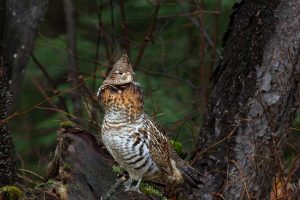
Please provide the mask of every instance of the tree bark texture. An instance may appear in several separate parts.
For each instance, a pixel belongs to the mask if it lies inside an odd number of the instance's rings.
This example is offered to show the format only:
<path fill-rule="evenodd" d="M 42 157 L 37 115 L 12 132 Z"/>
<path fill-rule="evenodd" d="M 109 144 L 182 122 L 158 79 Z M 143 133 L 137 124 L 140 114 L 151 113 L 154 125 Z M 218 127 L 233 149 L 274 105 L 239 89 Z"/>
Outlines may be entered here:
<path fill-rule="evenodd" d="M 3 43 L 2 45 L 4 49 L 4 56 L 8 63 L 8 73 L 10 93 L 9 100 L 11 104 L 9 107 L 9 113 L 12 113 L 14 109 L 14 103 L 20 89 L 24 77 L 26 66 L 33 48 L 33 43 L 38 31 L 38 27 L 43 18 L 47 8 L 48 0 L 28 0 L 24 1 L 16 0 L 7 0 L 6 7 L 5 26 Z"/>
<path fill-rule="evenodd" d="M 228 27 L 223 39 L 223 50 L 222 57 L 212 79 L 213 87 L 203 127 L 198 142 L 199 151 L 194 164 L 203 174 L 204 186 L 194 191 L 190 199 L 231 199 L 268 199 L 273 179 L 276 173 L 277 158 L 280 157 L 280 149 L 294 118 L 297 105 L 297 101 L 299 70 L 300 42 L 300 0 L 278 0 L 274 1 L 244 0 L 234 5 L 234 12 L 231 17 Z"/>
<path fill-rule="evenodd" d="M 11 135 L 9 134 L 8 129 L 7 123 L 5 120 L 7 116 L 8 108 L 8 103 L 7 105 L 8 100 L 7 98 L 8 88 L 7 67 L 5 62 L 4 61 L 2 56 L 0 59 L 0 187 L 5 185 L 9 185 L 14 184 L 15 178 L 15 163 L 13 150 L 14 148 L 12 141 Z"/>
<path fill-rule="evenodd" d="M 13 154 L 13 145 L 11 136 L 8 131 L 7 123 L 5 120 L 7 116 L 8 108 L 8 102 L 7 95 L 8 91 L 7 64 L 4 58 L 3 54 L 4 50 L 2 47 L 3 41 L 3 37 L 5 25 L 6 1 L 4 0 L 0 0 L 0 186 L 9 185 L 14 183 L 15 179 L 15 162 Z"/>

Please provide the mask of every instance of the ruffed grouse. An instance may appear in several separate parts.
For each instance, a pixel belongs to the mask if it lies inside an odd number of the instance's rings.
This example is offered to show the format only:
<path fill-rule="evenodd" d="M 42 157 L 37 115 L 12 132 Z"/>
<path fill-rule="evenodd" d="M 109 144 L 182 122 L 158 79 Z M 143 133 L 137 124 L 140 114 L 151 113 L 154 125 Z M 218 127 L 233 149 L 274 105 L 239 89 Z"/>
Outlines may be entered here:
<path fill-rule="evenodd" d="M 126 191 L 135 191 L 140 192 L 139 187 L 142 179 L 151 180 L 161 180 L 174 185 L 181 183 L 186 180 L 195 185 L 200 181 L 197 178 L 197 171 L 191 167 L 188 163 L 179 158 L 173 150 L 169 141 L 162 128 L 149 117 L 145 113 L 143 109 L 143 96 L 141 86 L 133 80 L 134 73 L 128 59 L 127 55 L 124 55 L 119 61 L 115 63 L 112 70 L 102 84 L 97 94 L 105 111 L 102 127 L 102 141 L 109 152 L 122 168 L 124 168 L 129 174 L 129 179 L 126 187 Z M 137 181 L 136 185 L 132 187 L 132 181 Z"/>

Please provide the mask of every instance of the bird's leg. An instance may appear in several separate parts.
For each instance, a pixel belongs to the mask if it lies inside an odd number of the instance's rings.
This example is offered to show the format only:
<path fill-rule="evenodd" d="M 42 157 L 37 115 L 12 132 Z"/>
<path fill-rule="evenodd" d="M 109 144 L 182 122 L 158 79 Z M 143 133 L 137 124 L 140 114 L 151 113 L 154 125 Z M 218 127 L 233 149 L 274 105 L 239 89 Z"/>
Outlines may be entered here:
<path fill-rule="evenodd" d="M 125 187 L 125 191 L 132 191 L 140 193 L 142 193 L 139 188 L 142 180 L 142 178 L 140 178 L 135 186 L 132 187 L 131 185 L 132 183 L 132 179 L 129 179 L 126 183 Z"/>
<path fill-rule="evenodd" d="M 140 183 L 141 185 L 142 178 L 140 178 L 137 183 L 136 186 L 133 187 L 133 191 L 135 191 L 139 193 L 142 193 L 139 188 L 140 188 Z"/>
<path fill-rule="evenodd" d="M 130 177 L 124 184 L 125 187 L 125 191 L 129 190 L 131 187 L 132 183 L 132 179 Z"/>

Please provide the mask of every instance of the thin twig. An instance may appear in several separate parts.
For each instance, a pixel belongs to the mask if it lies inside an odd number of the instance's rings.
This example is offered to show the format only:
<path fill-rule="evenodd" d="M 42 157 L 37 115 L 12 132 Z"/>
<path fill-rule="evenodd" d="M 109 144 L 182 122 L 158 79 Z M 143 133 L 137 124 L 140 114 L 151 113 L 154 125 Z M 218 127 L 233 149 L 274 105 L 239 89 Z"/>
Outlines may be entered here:
<path fill-rule="evenodd" d="M 115 26 L 114 13 L 114 9 L 113 0 L 110 0 L 110 9 L 111 25 L 111 32 L 110 36 L 111 34 L 112 45 L 110 45 L 111 49 L 111 54 L 114 54 L 114 47 L 116 43 L 115 36 Z"/>
<path fill-rule="evenodd" d="M 200 86 L 202 89 L 200 92 L 200 100 L 201 98 L 200 107 L 200 112 L 203 113 L 205 108 L 206 108 L 208 96 L 208 79 L 207 66 L 202 63 L 205 63 L 206 47 L 206 45 L 205 34 L 203 30 L 205 30 L 205 21 L 203 12 L 200 12 L 198 16 L 199 22 L 199 54 L 200 82 Z M 204 1 L 201 1 L 200 5 L 199 6 L 199 10 L 202 11 L 204 10 Z"/>
<path fill-rule="evenodd" d="M 91 114 L 91 118 L 90 125 L 92 125 L 96 124 L 96 126 L 99 131 L 101 126 L 98 123 L 97 116 L 97 112 L 95 111 L 99 111 L 103 113 L 103 110 L 99 102 L 95 96 L 95 93 L 87 86 L 84 81 L 83 76 L 81 76 L 80 79 L 82 83 L 84 83 L 82 86 L 83 91 L 87 94 L 89 98 L 92 103 L 92 108 L 90 108 L 84 94 L 84 99 L 86 103 L 87 107 Z"/>
<path fill-rule="evenodd" d="M 202 10 L 198 10 L 200 11 L 189 12 L 191 13 L 186 13 L 182 14 L 182 13 L 170 15 L 160 16 L 159 15 L 158 19 L 163 19 L 175 17 L 184 17 L 197 15 L 202 13 L 207 14 L 213 14 L 218 15 L 221 13 L 217 11 Z"/>
<path fill-rule="evenodd" d="M 31 54 L 31 56 L 33 60 L 36 65 L 42 72 L 46 78 L 46 79 L 49 83 L 53 90 L 55 94 L 58 94 L 59 92 L 57 89 L 57 87 L 55 83 L 48 73 L 46 69 L 44 67 L 38 60 L 34 55 L 35 54 Z M 64 99 L 60 96 L 59 95 L 57 96 L 62 107 L 66 113 L 69 113 L 67 106 Z"/>
<path fill-rule="evenodd" d="M 71 85 L 74 89 L 71 93 L 71 99 L 73 103 L 73 108 L 74 106 L 73 112 L 76 117 L 81 117 L 82 115 L 81 98 L 80 92 L 80 88 L 76 88 L 75 86 L 79 84 L 78 75 L 79 77 L 79 72 L 77 62 L 76 37 L 75 22 L 74 17 L 75 19 L 74 12 L 74 7 L 73 0 L 64 0 L 64 6 L 66 22 L 67 30 L 68 52 L 68 58 L 67 67 L 69 75 L 68 75 Z"/>
<path fill-rule="evenodd" d="M 10 120 L 16 117 L 18 117 L 26 114 L 33 110 L 38 109 L 38 107 L 42 105 L 51 99 L 56 97 L 61 96 L 68 93 L 73 90 L 82 87 L 84 83 L 85 84 L 86 81 L 92 78 L 93 74 L 91 76 L 87 78 L 82 81 L 77 85 L 73 88 L 70 88 L 60 92 L 57 91 L 55 95 L 50 96 L 50 97 L 43 100 L 38 103 L 35 104 L 30 107 L 23 110 L 24 111 L 16 112 L 8 116 L 2 120 L 0 120 L 0 125 L 1 125 L 8 122 Z M 81 118 L 83 120 L 87 120 L 82 118 Z M 106 65 L 106 64 L 107 63 L 103 64 Z"/>
<path fill-rule="evenodd" d="M 212 46 L 214 45 L 212 40 L 206 30 L 204 28 L 203 32 L 206 39 L 209 45 Z M 200 26 L 194 18 L 191 17 L 193 16 L 187 15 L 186 16 L 192 23 L 193 24 L 198 28 L 200 27 L 198 26 Z M 181 8 L 183 12 L 186 12 L 184 13 L 188 14 L 188 11 L 187 13 L 181 4 L 181 0 L 177 0 L 177 1 Z"/>
<path fill-rule="evenodd" d="M 143 72 L 151 75 L 157 75 L 165 77 L 170 79 L 175 80 L 186 83 L 188 85 L 194 89 L 196 90 L 200 90 L 200 88 L 199 87 L 195 85 L 191 82 L 190 81 L 183 78 L 178 78 L 180 77 L 170 75 L 165 73 L 152 71 L 146 69 L 141 67 L 136 68 Z"/>
<path fill-rule="evenodd" d="M 25 169 L 21 168 L 17 170 L 19 171 L 26 172 L 30 174 L 34 175 L 42 180 L 44 180 L 44 178 L 38 174 L 32 171 Z"/>
<path fill-rule="evenodd" d="M 139 64 L 142 57 L 144 53 L 146 47 L 149 42 L 153 40 L 153 33 L 155 29 L 156 23 L 157 20 L 160 7 L 160 1 L 158 0 L 155 2 L 155 6 L 152 20 L 150 24 L 147 32 L 144 37 L 144 41 L 141 47 L 140 48 L 138 55 L 133 67 L 134 68 Z"/>
<path fill-rule="evenodd" d="M 22 179 L 27 182 L 35 185 L 37 185 L 41 182 L 36 182 L 33 180 L 27 177 L 20 174 L 16 174 L 18 178 Z"/>
<path fill-rule="evenodd" d="M 130 59 L 130 45 L 129 41 L 128 30 L 126 20 L 125 9 L 124 0 L 120 0 L 119 3 L 120 1 L 120 5 L 121 21 L 121 26 L 123 30 L 123 34 L 125 39 L 122 41 L 124 41 L 124 45 L 128 56 Z"/>
<path fill-rule="evenodd" d="M 40 92 L 43 96 L 45 98 L 49 99 L 48 103 L 53 107 L 53 108 L 58 109 L 58 106 L 51 100 L 53 99 L 50 99 L 46 91 L 45 91 L 43 86 L 41 86 L 41 85 L 35 78 L 31 77 L 32 82 L 33 82 L 36 87 Z"/>
<path fill-rule="evenodd" d="M 100 5 L 99 10 L 97 13 L 98 19 L 98 24 L 97 41 L 96 45 L 95 62 L 93 72 L 93 79 L 92 86 L 92 90 L 95 91 L 96 83 L 96 73 L 95 73 L 97 69 L 98 64 L 97 64 L 99 61 L 99 56 L 100 42 L 102 34 L 102 28 L 101 30 L 102 22 L 102 1 L 100 1 Z"/>
<path fill-rule="evenodd" d="M 217 146 L 229 139 L 230 139 L 233 134 L 235 133 L 235 130 L 241 125 L 236 125 L 229 134 L 222 139 L 215 143 L 211 145 L 203 151 L 196 156 L 199 156 L 207 152 L 211 149 L 212 149 Z"/>
<path fill-rule="evenodd" d="M 48 108 L 44 107 L 38 106 L 35 108 L 43 110 L 49 110 L 62 113 L 69 117 L 71 119 L 75 119 L 76 117 L 70 113 L 68 113 L 60 109 L 50 108 L 46 107 Z"/>

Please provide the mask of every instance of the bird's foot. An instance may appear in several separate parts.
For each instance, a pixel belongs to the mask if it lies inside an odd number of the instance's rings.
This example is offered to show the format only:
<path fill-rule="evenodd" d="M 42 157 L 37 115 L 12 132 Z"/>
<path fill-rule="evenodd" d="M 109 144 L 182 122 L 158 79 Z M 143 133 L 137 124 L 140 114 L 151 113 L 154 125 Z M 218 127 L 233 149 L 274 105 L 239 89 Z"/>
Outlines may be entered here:
<path fill-rule="evenodd" d="M 131 188 L 132 182 L 131 178 L 130 180 L 129 178 L 128 180 L 124 182 L 125 189 Z"/>
<path fill-rule="evenodd" d="M 124 191 L 128 192 L 130 191 L 137 192 L 141 194 L 142 194 L 142 193 L 139 188 L 141 183 L 141 179 L 142 180 L 141 178 L 135 186 L 132 186 L 132 179 L 130 179 L 124 183 L 125 189 Z"/>
<path fill-rule="evenodd" d="M 139 188 L 140 187 L 133 186 L 135 187 L 126 187 L 125 185 L 125 190 L 123 191 L 128 192 L 137 192 L 141 194 L 142 194 L 142 193 Z"/>

